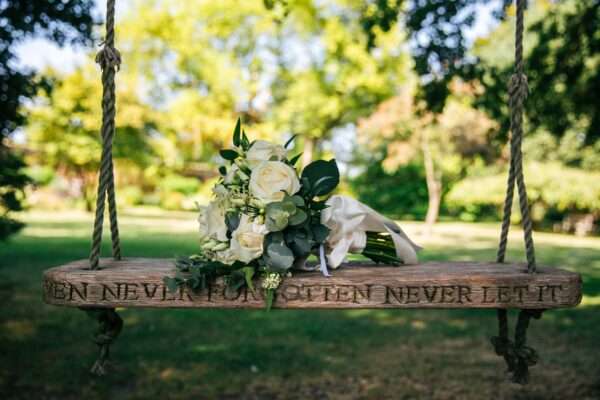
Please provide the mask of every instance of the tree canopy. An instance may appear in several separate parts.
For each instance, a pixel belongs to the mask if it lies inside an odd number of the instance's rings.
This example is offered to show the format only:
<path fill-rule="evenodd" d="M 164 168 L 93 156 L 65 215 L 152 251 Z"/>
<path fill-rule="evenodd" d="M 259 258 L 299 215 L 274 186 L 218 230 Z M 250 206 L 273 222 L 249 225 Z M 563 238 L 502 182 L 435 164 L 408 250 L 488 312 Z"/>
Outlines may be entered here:
<path fill-rule="evenodd" d="M 19 229 L 23 225 L 9 217 L 9 211 L 17 211 L 22 208 L 21 201 L 23 188 L 29 180 L 23 171 L 24 163 L 8 144 L 7 138 L 27 120 L 22 108 L 24 100 L 33 97 L 41 81 L 35 80 L 33 72 L 22 68 L 16 63 L 15 46 L 33 35 L 44 37 L 60 45 L 67 43 L 90 43 L 93 22 L 91 15 L 93 0 L 65 0 L 61 1 L 4 1 L 0 3 L 0 180 L 0 241 Z"/>

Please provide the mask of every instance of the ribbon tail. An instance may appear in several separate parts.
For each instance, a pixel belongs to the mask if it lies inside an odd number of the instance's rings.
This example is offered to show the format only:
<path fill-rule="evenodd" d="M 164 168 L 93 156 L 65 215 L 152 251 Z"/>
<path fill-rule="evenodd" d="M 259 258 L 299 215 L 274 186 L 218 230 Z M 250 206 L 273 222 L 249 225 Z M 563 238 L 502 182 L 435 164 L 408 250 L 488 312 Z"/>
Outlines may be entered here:
<path fill-rule="evenodd" d="M 326 261 L 324 245 L 322 243 L 319 248 L 320 268 L 321 273 L 326 277 L 330 277 L 331 276 L 328 271 L 327 267 L 327 263 Z"/>
<path fill-rule="evenodd" d="M 404 264 L 417 264 L 418 260 L 415 247 L 413 243 L 408 239 L 404 237 L 392 229 L 386 224 L 385 227 L 388 232 L 392 238 L 395 248 L 397 257 L 401 259 Z"/>

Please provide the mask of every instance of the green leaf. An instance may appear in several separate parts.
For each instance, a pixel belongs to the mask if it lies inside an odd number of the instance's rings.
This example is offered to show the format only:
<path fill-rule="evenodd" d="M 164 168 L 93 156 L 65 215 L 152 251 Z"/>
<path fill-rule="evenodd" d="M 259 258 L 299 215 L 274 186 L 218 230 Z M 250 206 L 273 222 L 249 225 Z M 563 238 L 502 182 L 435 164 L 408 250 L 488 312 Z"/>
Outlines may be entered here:
<path fill-rule="evenodd" d="M 269 289 L 265 290 L 265 303 L 266 311 L 270 311 L 271 310 L 274 299 L 274 297 L 275 291 L 272 289 Z"/>
<path fill-rule="evenodd" d="M 284 230 L 288 225 L 288 214 L 282 212 L 278 213 L 274 213 L 266 217 L 266 225 L 267 229 L 271 232 L 278 232 Z"/>
<path fill-rule="evenodd" d="M 328 236 L 330 232 L 329 227 L 328 229 L 325 225 L 319 224 L 315 224 L 317 225 L 312 225 L 311 228 L 313 234 L 314 240 L 318 243 L 324 243 Z"/>
<path fill-rule="evenodd" d="M 255 271 L 254 267 L 249 266 L 241 268 L 243 273 L 244 273 L 246 284 L 250 290 L 254 293 L 255 291 L 252 278 L 253 279 L 255 272 Z"/>
<path fill-rule="evenodd" d="M 297 136 L 297 134 L 295 134 L 285 143 L 284 148 L 287 149 L 290 144 L 294 141 Z"/>
<path fill-rule="evenodd" d="M 320 202 L 312 202 L 310 206 L 311 209 L 316 211 L 320 211 L 323 210 L 329 206 L 326 203 L 326 201 L 322 201 Z"/>
<path fill-rule="evenodd" d="M 293 242 L 290 243 L 290 247 L 294 253 L 295 257 L 304 257 L 310 254 L 311 248 L 311 244 L 307 237 L 303 237 L 305 238 L 299 237 L 295 237 Z"/>
<path fill-rule="evenodd" d="M 315 161 L 307 165 L 302 172 L 302 180 L 307 179 L 315 196 L 322 196 L 333 191 L 340 182 L 340 172 L 334 159 L 328 161 L 320 160 Z"/>
<path fill-rule="evenodd" d="M 169 277 L 164 277 L 163 280 L 164 284 L 167 286 L 168 290 L 171 293 L 173 293 L 177 292 L 178 288 L 179 287 L 178 282 L 175 278 Z"/>
<path fill-rule="evenodd" d="M 291 201 L 298 207 L 303 207 L 305 206 L 305 202 L 303 198 L 302 197 L 298 195 L 295 195 L 290 197 Z"/>
<path fill-rule="evenodd" d="M 242 136 L 241 145 L 243 149 L 243 150 L 247 151 L 248 150 L 250 146 L 250 142 L 247 136 L 245 131 L 242 131 Z"/>
<path fill-rule="evenodd" d="M 301 177 L 304 181 L 305 178 L 309 183 L 314 191 L 318 182 L 321 186 L 319 188 L 319 193 L 325 194 L 331 192 L 339 183 L 339 171 L 335 159 L 329 160 L 331 161 L 318 160 L 308 165 L 303 171 Z M 332 178 L 327 180 L 326 184 L 319 180 L 325 177 Z"/>
<path fill-rule="evenodd" d="M 327 194 L 331 192 L 337 186 L 339 182 L 339 178 L 336 179 L 335 177 L 328 176 L 320 178 L 314 185 L 313 188 L 313 194 L 316 196 L 322 196 Z"/>
<path fill-rule="evenodd" d="M 220 151 L 220 154 L 223 159 L 231 161 L 235 160 L 239 155 L 236 151 L 229 149 L 225 149 Z"/>
<path fill-rule="evenodd" d="M 295 226 L 295 225 L 299 225 L 303 223 L 307 220 L 307 213 L 300 209 L 297 209 L 295 214 L 292 215 L 289 219 L 289 224 Z"/>
<path fill-rule="evenodd" d="M 238 119 L 234 130 L 233 137 L 233 142 L 234 146 L 239 147 L 241 143 L 241 139 L 240 141 L 241 135 L 241 118 L 238 117 Z"/>
<path fill-rule="evenodd" d="M 293 166 L 295 165 L 302 155 L 304 153 L 299 153 L 291 159 L 289 160 L 289 164 Z"/>
<path fill-rule="evenodd" d="M 225 166 L 220 166 L 218 170 L 219 172 L 222 176 L 226 176 L 227 174 L 227 170 Z"/>
<path fill-rule="evenodd" d="M 267 256 L 265 260 L 268 266 L 274 269 L 285 270 L 289 269 L 293 265 L 294 259 L 294 254 L 288 247 L 283 244 L 277 243 L 271 243 L 268 247 L 266 256 Z"/>
<path fill-rule="evenodd" d="M 296 211 L 296 205 L 292 199 L 288 196 L 286 196 L 286 198 L 281 202 L 280 202 L 282 210 L 290 215 L 294 214 Z"/>

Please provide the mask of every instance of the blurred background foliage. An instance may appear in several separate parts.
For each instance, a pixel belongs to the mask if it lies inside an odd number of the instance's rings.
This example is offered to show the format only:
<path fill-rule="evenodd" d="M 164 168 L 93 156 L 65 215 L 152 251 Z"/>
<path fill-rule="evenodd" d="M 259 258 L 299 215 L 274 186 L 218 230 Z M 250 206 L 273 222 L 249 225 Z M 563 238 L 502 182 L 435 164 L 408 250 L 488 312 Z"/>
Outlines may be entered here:
<path fill-rule="evenodd" d="M 252 137 L 282 140 L 298 134 L 295 152 L 303 152 L 303 163 L 318 157 L 338 157 L 346 175 L 344 190 L 392 217 L 425 220 L 431 224 L 440 218 L 473 221 L 499 219 L 505 187 L 509 109 L 506 86 L 512 70 L 514 10 L 505 0 L 492 2 L 495 27 L 473 41 L 467 37 L 483 1 L 413 2 L 393 0 L 184 1 L 139 0 L 130 2 L 117 20 L 117 44 L 124 61 L 119 73 L 115 157 L 118 201 L 121 206 L 151 205 L 173 210 L 192 209 L 208 200 L 219 160 L 218 149 L 228 143 L 235 119 L 239 114 Z M 0 12 L 3 21 L 0 54 L 2 58 L 2 144 L 0 148 L 0 238 L 20 227 L 7 213 L 26 207 L 54 209 L 78 207 L 92 209 L 100 152 L 101 85 L 91 46 L 88 62 L 69 72 L 47 69 L 36 73 L 13 65 L 14 47 L 27 37 L 44 36 L 61 44 L 76 42 L 88 45 L 103 33 L 101 25 L 91 17 L 92 1 L 72 0 L 57 3 L 9 2 Z M 536 227 L 585 234 L 598 233 L 600 222 L 600 58 L 600 4 L 596 1 L 562 1 L 529 1 L 525 42 L 531 96 L 526 103 L 525 167 Z"/>

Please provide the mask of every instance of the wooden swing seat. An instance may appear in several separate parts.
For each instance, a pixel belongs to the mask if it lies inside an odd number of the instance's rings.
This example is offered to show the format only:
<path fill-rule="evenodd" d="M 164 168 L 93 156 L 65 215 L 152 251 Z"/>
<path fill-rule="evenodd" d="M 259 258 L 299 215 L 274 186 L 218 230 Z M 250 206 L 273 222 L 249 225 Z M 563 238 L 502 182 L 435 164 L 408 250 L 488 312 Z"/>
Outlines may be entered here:
<path fill-rule="evenodd" d="M 429 262 L 411 266 L 383 266 L 354 262 L 332 272 L 332 277 L 325 277 L 319 272 L 295 272 L 292 277 L 286 278 L 278 290 L 273 306 L 277 308 L 314 309 L 435 308 L 497 308 L 546 309 L 572 307 L 580 304 L 582 293 L 582 282 L 580 274 L 555 268 L 538 267 L 536 274 L 527 274 L 525 264 L 507 264 L 476 262 Z M 149 308 L 264 308 L 264 300 L 257 281 L 255 293 L 245 287 L 236 292 L 227 291 L 221 279 L 198 293 L 182 287 L 175 293 L 169 292 L 162 279 L 175 274 L 174 260 L 168 259 L 128 258 L 118 261 L 106 258 L 101 260 L 99 270 L 89 270 L 89 260 L 81 260 L 47 270 L 44 274 L 43 289 L 44 301 L 49 304 L 88 308 L 140 307 Z"/>

